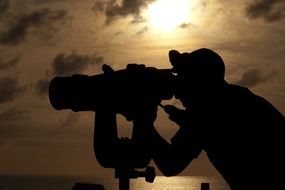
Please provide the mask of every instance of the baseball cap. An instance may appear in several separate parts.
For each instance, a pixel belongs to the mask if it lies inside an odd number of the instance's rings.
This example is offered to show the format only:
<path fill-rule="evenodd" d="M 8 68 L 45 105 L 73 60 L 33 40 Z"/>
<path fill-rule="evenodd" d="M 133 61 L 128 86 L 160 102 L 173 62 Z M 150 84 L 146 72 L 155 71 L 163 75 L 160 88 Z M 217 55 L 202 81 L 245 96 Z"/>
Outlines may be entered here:
<path fill-rule="evenodd" d="M 213 79 L 224 79 L 225 71 L 225 67 L 224 63 L 222 59 L 217 53 L 212 50 L 206 48 L 202 48 L 196 50 L 189 53 L 188 52 L 180 53 L 176 50 L 170 50 L 169 53 L 169 59 L 173 68 L 173 72 L 184 75 L 190 75 L 193 77 L 200 77 L 206 79 L 212 80 Z"/>

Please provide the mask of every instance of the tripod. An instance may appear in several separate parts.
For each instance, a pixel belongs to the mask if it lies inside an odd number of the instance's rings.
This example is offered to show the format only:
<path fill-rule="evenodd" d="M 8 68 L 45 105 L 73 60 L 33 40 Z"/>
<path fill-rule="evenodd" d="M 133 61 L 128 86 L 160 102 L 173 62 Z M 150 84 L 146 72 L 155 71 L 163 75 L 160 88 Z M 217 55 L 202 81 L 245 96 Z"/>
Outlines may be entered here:
<path fill-rule="evenodd" d="M 135 167 L 130 167 L 130 166 L 126 161 L 125 163 L 124 161 L 120 163 L 119 166 L 114 168 L 115 170 L 115 178 L 119 179 L 119 190 L 129 190 L 130 188 L 130 179 L 135 179 L 139 177 L 145 177 L 145 181 L 151 183 L 153 182 L 156 176 L 154 168 L 149 166 L 146 167 L 145 171 L 139 171 L 134 168 Z M 122 138 L 117 140 L 123 145 L 128 145 L 128 143 L 131 143 L 131 139 L 126 138 Z"/>

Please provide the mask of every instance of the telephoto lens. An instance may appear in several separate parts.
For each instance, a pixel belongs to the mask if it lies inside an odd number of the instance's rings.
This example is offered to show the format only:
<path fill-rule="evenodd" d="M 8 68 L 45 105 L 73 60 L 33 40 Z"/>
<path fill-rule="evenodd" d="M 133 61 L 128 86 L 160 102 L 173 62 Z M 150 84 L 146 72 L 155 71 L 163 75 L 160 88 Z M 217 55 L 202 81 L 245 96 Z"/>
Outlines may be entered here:
<path fill-rule="evenodd" d="M 66 109 L 70 109 L 74 111 L 96 111 L 96 108 L 104 102 L 112 102 L 115 106 L 132 105 L 142 100 L 146 101 L 156 99 L 160 100 L 173 98 L 173 86 L 174 76 L 171 71 L 171 69 L 159 69 L 152 67 L 146 67 L 143 65 L 129 64 L 127 68 L 109 73 L 104 73 L 92 76 L 76 74 L 71 76 L 63 77 L 57 76 L 50 82 L 49 91 L 49 99 L 52 106 L 57 110 Z"/>

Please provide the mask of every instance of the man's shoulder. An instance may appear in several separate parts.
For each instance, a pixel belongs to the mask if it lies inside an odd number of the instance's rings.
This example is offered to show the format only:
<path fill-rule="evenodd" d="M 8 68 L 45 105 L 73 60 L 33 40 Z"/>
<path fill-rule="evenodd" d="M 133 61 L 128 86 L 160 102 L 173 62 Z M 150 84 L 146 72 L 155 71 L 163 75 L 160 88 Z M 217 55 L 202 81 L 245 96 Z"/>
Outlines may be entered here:
<path fill-rule="evenodd" d="M 248 89 L 248 88 L 232 84 L 228 84 L 225 88 L 224 95 L 223 97 L 228 104 L 237 108 L 244 109 L 246 109 L 243 111 L 252 111 L 252 109 L 265 108 L 266 106 L 266 109 L 272 109 L 273 107 L 267 100 L 255 94 Z"/>
<path fill-rule="evenodd" d="M 225 91 L 224 91 L 226 95 L 233 97 L 243 98 L 247 98 L 251 97 L 251 98 L 255 97 L 259 97 L 258 96 L 251 92 L 248 88 L 240 86 L 233 84 L 227 84 L 225 87 Z"/>
<path fill-rule="evenodd" d="M 284 120 L 284 116 L 267 100 L 264 98 L 251 92 L 248 88 L 232 84 L 228 84 L 225 91 L 226 91 L 227 97 L 230 97 L 230 101 L 235 101 L 238 105 L 247 109 L 247 110 L 244 111 L 252 111 L 260 113 L 264 113 L 266 115 L 270 115 L 275 117 L 282 118 L 282 120 Z"/>
<path fill-rule="evenodd" d="M 267 100 L 260 96 L 256 94 L 255 94 L 249 89 L 248 88 L 233 84 L 227 84 L 227 86 L 225 88 L 225 93 L 226 97 L 228 97 L 232 99 L 235 99 L 236 101 L 241 100 L 239 101 L 244 101 L 244 103 L 249 104 L 269 104 L 272 106 Z"/>

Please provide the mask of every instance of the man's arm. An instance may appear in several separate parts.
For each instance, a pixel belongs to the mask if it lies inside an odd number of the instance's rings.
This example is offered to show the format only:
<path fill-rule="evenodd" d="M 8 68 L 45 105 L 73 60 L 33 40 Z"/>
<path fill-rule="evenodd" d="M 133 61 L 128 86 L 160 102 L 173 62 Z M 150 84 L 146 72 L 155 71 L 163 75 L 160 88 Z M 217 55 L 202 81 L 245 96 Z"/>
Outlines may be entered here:
<path fill-rule="evenodd" d="M 184 170 L 187 166 L 193 159 L 197 158 L 202 150 L 201 143 L 200 145 L 199 140 L 195 135 L 191 129 L 187 120 L 189 120 L 185 114 L 185 110 L 180 110 L 173 106 L 168 106 L 163 109 L 169 114 L 169 118 L 180 126 L 180 129 L 172 139 L 170 144 L 163 138 L 159 134 L 154 128 L 152 128 L 151 137 L 151 141 L 152 157 L 154 161 L 161 171 L 165 176 L 173 176 L 177 175 Z"/>
<path fill-rule="evenodd" d="M 164 139 L 153 129 L 151 141 L 152 147 L 151 146 L 152 152 L 152 157 L 154 161 L 162 173 L 166 176 L 173 176 L 177 175 L 185 169 L 189 163 L 199 155 L 202 149 L 200 147 L 196 146 L 194 142 L 191 142 L 191 139 L 185 139 L 185 142 L 183 139 L 179 139 L 181 135 L 181 133 L 185 132 L 182 130 L 177 133 L 172 140 L 171 144 L 170 144 Z"/>

